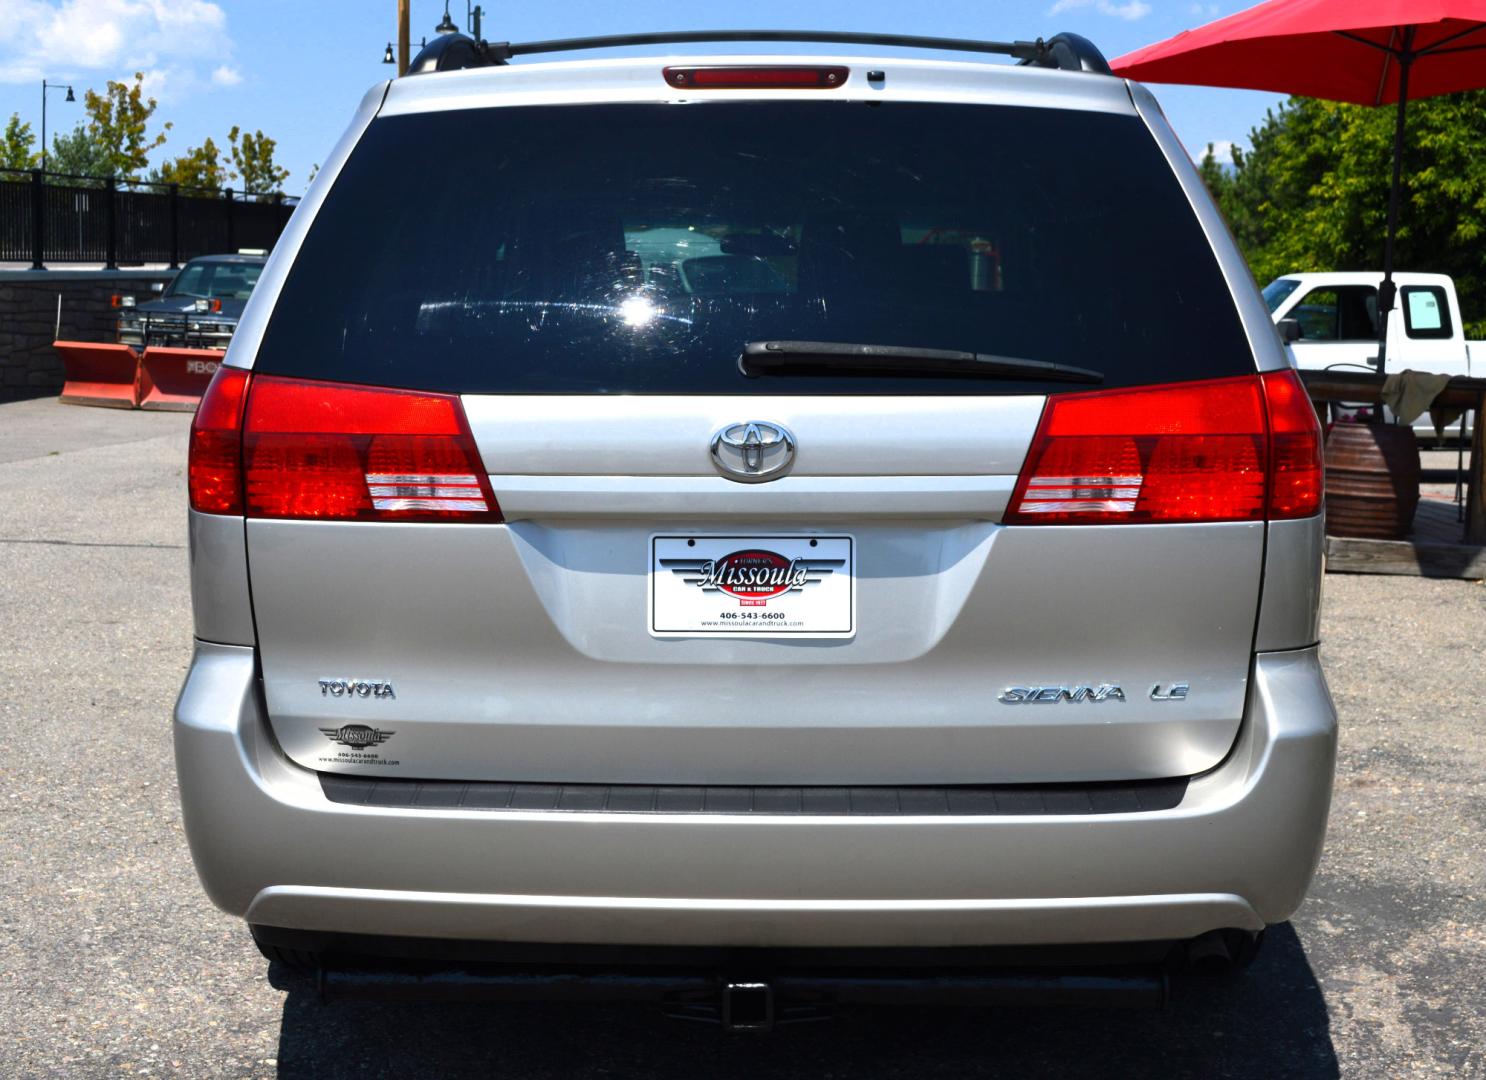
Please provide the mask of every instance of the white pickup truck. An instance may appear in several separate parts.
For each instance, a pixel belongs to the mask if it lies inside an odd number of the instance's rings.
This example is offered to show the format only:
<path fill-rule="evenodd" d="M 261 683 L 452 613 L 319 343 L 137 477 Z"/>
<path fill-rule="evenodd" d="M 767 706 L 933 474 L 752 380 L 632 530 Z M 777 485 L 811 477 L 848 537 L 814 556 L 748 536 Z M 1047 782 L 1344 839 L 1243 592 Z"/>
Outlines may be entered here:
<path fill-rule="evenodd" d="M 1377 371 L 1377 297 L 1383 276 L 1380 272 L 1311 272 L 1280 276 L 1263 289 L 1263 296 L 1276 323 L 1289 318 L 1298 323 L 1299 337 L 1290 342 L 1297 368 Z M 1399 294 L 1388 324 L 1386 368 L 1390 373 L 1409 369 L 1449 375 L 1486 375 L 1486 341 L 1467 341 L 1463 332 L 1459 303 L 1452 278 L 1441 274 L 1397 272 L 1393 275 Z M 1434 428 L 1427 413 L 1414 422 L 1417 433 L 1434 435 Z"/>

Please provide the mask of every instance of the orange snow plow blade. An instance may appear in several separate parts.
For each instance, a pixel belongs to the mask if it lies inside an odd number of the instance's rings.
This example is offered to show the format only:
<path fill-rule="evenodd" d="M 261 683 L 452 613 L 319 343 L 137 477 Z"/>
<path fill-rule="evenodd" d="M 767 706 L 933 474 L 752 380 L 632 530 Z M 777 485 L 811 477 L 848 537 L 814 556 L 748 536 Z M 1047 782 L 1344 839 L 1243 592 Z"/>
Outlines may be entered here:
<path fill-rule="evenodd" d="M 143 353 L 139 364 L 140 408 L 150 410 L 194 411 L 223 358 L 224 351 L 150 346 Z"/>
<path fill-rule="evenodd" d="M 65 380 L 59 399 L 65 403 L 134 409 L 138 404 L 138 355 L 124 344 L 62 341 L 55 341 L 54 346 L 63 361 Z"/>

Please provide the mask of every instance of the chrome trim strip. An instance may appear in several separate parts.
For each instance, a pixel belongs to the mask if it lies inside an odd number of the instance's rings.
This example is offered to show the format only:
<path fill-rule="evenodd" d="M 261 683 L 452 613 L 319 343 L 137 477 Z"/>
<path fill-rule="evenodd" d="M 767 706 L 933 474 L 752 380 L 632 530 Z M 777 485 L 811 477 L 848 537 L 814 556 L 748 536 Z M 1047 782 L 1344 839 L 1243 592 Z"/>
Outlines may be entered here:
<path fill-rule="evenodd" d="M 1134 511 L 1136 503 L 1134 499 L 1079 499 L 1081 500 L 1023 501 L 1018 507 L 1018 513 L 1089 512 L 1129 513 Z"/>
<path fill-rule="evenodd" d="M 478 478 L 471 474 L 400 474 L 368 473 L 365 478 L 369 484 L 419 484 L 424 485 L 441 484 L 478 486 Z"/>
<path fill-rule="evenodd" d="M 1051 499 L 1125 498 L 1134 499 L 1140 495 L 1140 487 L 1089 486 L 1079 487 L 1037 488 L 1034 492 L 1030 487 L 1023 499 L 1024 503 L 1035 502 Z"/>
<path fill-rule="evenodd" d="M 374 497 L 388 498 L 393 497 L 453 498 L 481 496 L 478 485 L 459 485 L 399 484 L 395 485 L 383 484 L 369 484 L 369 493 Z"/>
<path fill-rule="evenodd" d="M 489 509 L 484 499 L 428 498 L 373 498 L 374 509 L 390 511 L 423 510 L 450 511 L 485 511 Z"/>
<path fill-rule="evenodd" d="M 768 484 L 744 486 L 720 476 L 618 476 L 490 475 L 492 488 L 506 520 L 560 516 L 582 517 L 625 515 L 633 517 L 766 515 L 820 520 L 833 515 L 945 514 L 997 521 L 1007 506 L 1016 476 L 787 476 Z"/>
<path fill-rule="evenodd" d="M 1029 486 L 1140 486 L 1143 482 L 1143 475 L 1087 477 L 1083 476 L 1069 477 L 1043 476 L 1039 475 L 1029 480 Z"/>

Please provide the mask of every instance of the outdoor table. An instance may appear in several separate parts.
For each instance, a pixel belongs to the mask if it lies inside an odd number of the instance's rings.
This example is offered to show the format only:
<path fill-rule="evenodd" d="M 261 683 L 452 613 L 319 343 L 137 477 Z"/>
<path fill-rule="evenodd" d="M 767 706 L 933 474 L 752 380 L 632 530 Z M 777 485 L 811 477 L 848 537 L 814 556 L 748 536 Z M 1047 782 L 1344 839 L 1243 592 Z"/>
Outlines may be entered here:
<path fill-rule="evenodd" d="M 1475 410 L 1468 471 L 1468 483 L 1463 543 L 1473 545 L 1486 545 L 1486 507 L 1483 503 L 1483 495 L 1486 491 L 1486 413 L 1486 378 L 1454 377 L 1434 400 L 1436 404 L 1467 407 Z M 1381 404 L 1384 377 L 1373 373 L 1359 372 L 1300 370 L 1300 375 L 1312 400 L 1319 401 Z"/>

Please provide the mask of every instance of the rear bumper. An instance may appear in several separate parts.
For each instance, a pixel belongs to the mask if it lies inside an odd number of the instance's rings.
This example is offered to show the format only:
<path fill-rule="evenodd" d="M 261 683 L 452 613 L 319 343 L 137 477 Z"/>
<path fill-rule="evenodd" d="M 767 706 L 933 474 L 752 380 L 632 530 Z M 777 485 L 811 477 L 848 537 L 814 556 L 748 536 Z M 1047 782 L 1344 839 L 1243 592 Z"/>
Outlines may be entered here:
<path fill-rule="evenodd" d="M 252 648 L 200 644 L 176 709 L 175 746 L 186 830 L 197 869 L 213 902 L 255 924 L 316 931 L 490 941 L 680 946 L 867 947 L 1071 944 L 1189 938 L 1220 927 L 1253 930 L 1288 917 L 1300 903 L 1322 848 L 1334 766 L 1336 717 L 1314 649 L 1259 655 L 1241 736 L 1221 766 L 1192 781 L 1182 802 L 1171 810 L 1091 815 L 855 817 L 413 809 L 352 805 L 327 800 L 316 774 L 286 760 L 275 744 L 263 714 Z"/>

